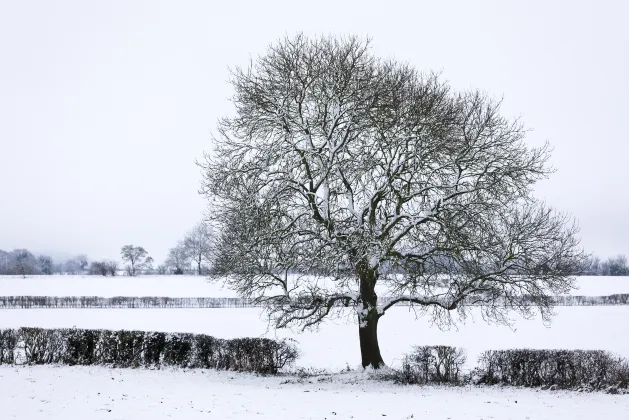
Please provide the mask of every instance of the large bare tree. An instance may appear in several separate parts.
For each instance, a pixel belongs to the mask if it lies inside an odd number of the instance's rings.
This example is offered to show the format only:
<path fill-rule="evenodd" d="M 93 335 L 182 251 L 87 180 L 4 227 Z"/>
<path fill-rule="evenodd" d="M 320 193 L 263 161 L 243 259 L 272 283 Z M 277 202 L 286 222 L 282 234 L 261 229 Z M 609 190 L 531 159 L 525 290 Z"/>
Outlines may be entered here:
<path fill-rule="evenodd" d="M 221 230 L 214 272 L 242 294 L 264 302 L 276 326 L 314 327 L 327 317 L 346 313 L 346 306 L 356 309 L 363 367 L 383 365 L 377 335 L 378 321 L 394 304 L 408 304 L 441 326 L 453 321 L 453 312 L 463 316 L 472 305 L 479 306 L 484 316 L 507 324 L 510 309 L 531 317 L 538 309 L 546 320 L 553 310 L 548 295 L 567 292 L 582 258 L 573 222 L 532 198 L 532 185 L 552 172 L 547 166 L 548 148 L 527 146 L 523 126 L 500 115 L 500 104 L 477 91 L 455 92 L 435 74 L 421 74 L 410 66 L 373 56 L 368 41 L 357 38 L 308 38 L 302 35 L 277 42 L 247 67 L 233 70 L 235 116 L 220 120 L 214 141 L 215 149 L 205 158 L 203 190 L 209 201 L 211 217 Z M 388 297 L 379 300 L 376 291 Z"/>

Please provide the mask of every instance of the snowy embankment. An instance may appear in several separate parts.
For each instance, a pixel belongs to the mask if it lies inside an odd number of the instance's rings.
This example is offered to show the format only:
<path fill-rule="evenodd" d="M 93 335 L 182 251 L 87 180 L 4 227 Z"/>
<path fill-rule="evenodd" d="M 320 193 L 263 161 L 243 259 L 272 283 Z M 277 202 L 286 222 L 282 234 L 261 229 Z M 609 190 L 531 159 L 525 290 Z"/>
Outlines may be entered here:
<path fill-rule="evenodd" d="M 68 418 L 87 419 L 158 419 L 162 418 L 203 419 L 352 419 L 466 419 L 517 419 L 554 420 L 562 418 L 573 420 L 599 418 L 614 420 L 629 418 L 629 398 L 599 393 L 587 394 L 572 392 L 546 392 L 529 389 L 489 387 L 456 388 L 401 386 L 371 380 L 367 374 L 336 375 L 334 380 L 312 378 L 302 383 L 282 377 L 257 377 L 252 375 L 210 371 L 152 370 L 111 369 L 99 367 L 38 367 L 0 367 L 0 411 L 2 419 L 37 419 L 64 420 Z"/>
<path fill-rule="evenodd" d="M 359 362 L 358 330 L 353 318 L 327 321 L 316 331 L 302 333 L 271 329 L 261 316 L 260 308 L 234 309 L 38 309 L 26 310 L 20 309 L 0 311 L 0 328 L 38 327 L 51 328 L 121 329 L 151 331 L 201 333 L 221 338 L 258 337 L 280 338 L 289 337 L 296 339 L 302 354 L 296 365 L 337 371 L 348 366 L 355 368 Z M 413 345 L 429 345 L 442 344 L 465 348 L 468 355 L 468 367 L 475 365 L 479 353 L 491 349 L 527 348 L 546 349 L 593 349 L 608 350 L 629 359 L 629 316 L 629 306 L 611 307 L 559 307 L 550 327 L 545 326 L 541 319 L 526 320 L 514 315 L 514 328 L 487 324 L 477 313 L 456 329 L 442 331 L 431 325 L 423 318 L 415 319 L 415 314 L 407 307 L 392 308 L 381 320 L 379 326 L 380 345 L 386 364 L 397 366 Z"/>
<path fill-rule="evenodd" d="M 234 291 L 223 287 L 222 282 L 209 282 L 205 277 L 193 276 L 144 276 L 132 277 L 72 276 L 57 275 L 53 276 L 33 276 L 25 278 L 14 276 L 0 276 L 0 296 L 97 296 L 102 297 L 125 296 L 156 296 L 179 297 L 212 297 L 216 298 L 231 297 L 238 297 Z M 578 277 L 576 283 L 578 288 L 572 291 L 570 295 L 601 296 L 616 294 L 629 293 L 629 277 Z M 385 296 L 384 292 L 380 292 L 379 296 Z"/>

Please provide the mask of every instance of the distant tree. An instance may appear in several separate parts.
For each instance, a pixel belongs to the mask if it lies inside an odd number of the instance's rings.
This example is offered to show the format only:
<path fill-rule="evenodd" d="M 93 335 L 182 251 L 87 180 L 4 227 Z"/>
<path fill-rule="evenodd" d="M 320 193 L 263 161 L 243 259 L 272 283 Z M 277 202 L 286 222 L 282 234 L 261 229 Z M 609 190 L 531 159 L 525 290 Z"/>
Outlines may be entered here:
<path fill-rule="evenodd" d="M 80 271 L 82 271 L 82 272 L 86 270 L 88 266 L 88 259 L 86 255 L 85 254 L 81 254 L 77 256 L 76 255 L 75 260 L 77 265 Z"/>
<path fill-rule="evenodd" d="M 35 257 L 32 253 L 25 249 L 17 249 L 13 251 L 15 268 L 14 269 L 16 274 L 21 275 L 24 277 L 35 272 L 37 268 L 37 261 Z"/>
<path fill-rule="evenodd" d="M 593 256 L 589 256 L 584 266 L 583 274 L 591 276 L 597 276 L 601 274 L 601 261 L 599 257 Z"/>
<path fill-rule="evenodd" d="M 625 255 L 617 255 L 619 256 L 609 258 L 607 264 L 608 262 L 609 276 L 625 276 L 629 275 L 629 266 L 627 258 Z"/>
<path fill-rule="evenodd" d="M 183 244 L 183 246 L 187 254 L 197 267 L 197 274 L 200 275 L 203 273 L 203 264 L 209 267 L 212 257 L 212 250 L 214 239 L 214 235 L 210 226 L 206 223 L 200 222 L 186 235 Z"/>
<path fill-rule="evenodd" d="M 169 250 L 168 256 L 166 262 L 168 266 L 172 268 L 174 274 L 183 274 L 188 268 L 190 262 L 190 258 L 188 253 L 184 245 L 180 242 L 174 247 Z"/>
<path fill-rule="evenodd" d="M 167 274 L 168 269 L 168 265 L 166 264 L 161 264 L 157 266 L 156 270 L 158 275 L 163 275 Z"/>
<path fill-rule="evenodd" d="M 9 267 L 12 266 L 12 261 L 13 257 L 12 257 L 11 253 L 1 250 L 0 251 L 0 274 L 7 275 L 5 274 L 10 274 Z"/>
<path fill-rule="evenodd" d="M 47 275 L 52 275 L 54 270 L 54 264 L 52 258 L 49 256 L 40 255 L 38 258 L 38 268 L 41 273 Z"/>
<path fill-rule="evenodd" d="M 66 274 L 71 275 L 75 275 L 83 271 L 79 262 L 74 258 L 67 260 L 63 265 L 63 272 Z"/>
<path fill-rule="evenodd" d="M 135 276 L 145 269 L 151 267 L 153 260 L 148 254 L 148 253 L 142 246 L 125 245 L 121 250 L 121 256 L 123 261 L 127 263 L 126 270 L 127 274 L 131 276 Z"/>
<path fill-rule="evenodd" d="M 118 264 L 116 261 L 110 260 L 105 263 L 106 268 L 109 275 L 110 274 L 112 276 L 116 276 L 118 268 Z"/>
<path fill-rule="evenodd" d="M 107 263 L 102 261 L 93 261 L 89 266 L 89 271 L 88 269 L 89 274 L 94 275 L 98 275 L 107 276 L 108 272 Z"/>
<path fill-rule="evenodd" d="M 357 38 L 309 38 L 301 35 L 279 41 L 245 69 L 235 69 L 232 76 L 234 115 L 219 122 L 213 151 L 202 165 L 211 219 L 221 231 L 214 272 L 242 295 L 252 297 L 266 306 L 267 313 L 278 328 L 294 325 L 303 328 L 314 327 L 330 316 L 342 316 L 347 306 L 355 310 L 363 366 L 382 366 L 377 330 L 379 320 L 396 304 L 406 303 L 438 325 L 449 326 L 454 309 L 463 317 L 474 302 L 485 318 L 508 324 L 510 309 L 530 317 L 537 309 L 547 321 L 553 312 L 549 295 L 565 293 L 573 286 L 573 275 L 583 266 L 576 226 L 566 217 L 544 206 L 531 195 L 534 183 L 550 174 L 548 148 L 532 148 L 524 142 L 526 131 L 519 123 L 501 116 L 500 104 L 478 91 L 455 92 L 435 74 L 421 74 L 410 66 L 372 56 L 367 42 Z M 391 299 L 379 302 L 375 286 L 385 288 Z M 288 275 L 292 273 L 318 272 L 317 276 Z"/>

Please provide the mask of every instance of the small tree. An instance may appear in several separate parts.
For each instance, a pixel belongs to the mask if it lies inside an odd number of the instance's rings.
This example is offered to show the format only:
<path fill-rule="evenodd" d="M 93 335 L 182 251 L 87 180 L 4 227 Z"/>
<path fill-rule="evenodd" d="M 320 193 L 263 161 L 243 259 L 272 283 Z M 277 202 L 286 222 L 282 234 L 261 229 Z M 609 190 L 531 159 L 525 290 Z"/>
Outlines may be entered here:
<path fill-rule="evenodd" d="M 76 259 L 75 260 L 79 270 L 83 272 L 87 269 L 88 265 L 88 259 L 86 255 L 85 254 L 81 254 L 74 258 Z"/>
<path fill-rule="evenodd" d="M 151 267 L 153 260 L 148 254 L 148 253 L 142 246 L 125 245 L 121 250 L 121 256 L 123 261 L 127 263 L 126 270 L 127 274 L 131 276 L 135 276 L 143 270 Z"/>
<path fill-rule="evenodd" d="M 617 255 L 619 256 L 608 258 L 608 268 L 610 276 L 625 276 L 629 275 L 629 265 L 627 261 L 627 257 L 624 255 Z"/>
<path fill-rule="evenodd" d="M 52 275 L 54 270 L 54 266 L 52 258 L 49 256 L 40 255 L 38 258 L 38 267 L 42 274 L 48 275 Z"/>
<path fill-rule="evenodd" d="M 394 304 L 407 303 L 439 325 L 452 323 L 451 310 L 464 316 L 472 304 L 479 305 L 485 317 L 507 324 L 509 309 L 530 317 L 537 308 L 546 320 L 551 316 L 552 302 L 548 295 L 568 292 L 573 283 L 572 275 L 583 264 L 575 228 L 567 217 L 556 213 L 531 197 L 533 184 L 548 175 L 548 147 L 534 148 L 525 145 L 523 126 L 500 115 L 500 104 L 478 92 L 455 92 L 435 74 L 421 74 L 407 65 L 372 56 L 367 42 L 354 38 L 308 38 L 300 36 L 278 42 L 246 69 L 233 71 L 235 115 L 219 122 L 214 150 L 202 165 L 204 173 L 203 193 L 208 197 L 211 219 L 222 229 L 214 272 L 244 296 L 252 296 L 265 305 L 277 328 L 293 325 L 309 328 L 349 307 L 355 307 L 363 367 L 383 365 L 377 334 L 378 321 Z M 390 298 L 379 300 L 375 286 L 382 287 Z"/>
<path fill-rule="evenodd" d="M 102 261 L 93 261 L 90 265 L 88 270 L 89 274 L 94 275 L 98 275 L 107 276 L 108 272 L 107 263 Z"/>
<path fill-rule="evenodd" d="M 110 261 L 105 262 L 108 273 L 112 276 L 116 276 L 118 268 L 118 264 L 116 261 L 110 260 Z"/>
<path fill-rule="evenodd" d="M 174 247 L 169 250 L 168 257 L 165 263 L 172 268 L 174 274 L 183 274 L 187 269 L 189 265 L 190 259 L 189 255 L 184 245 L 180 242 Z"/>
<path fill-rule="evenodd" d="M 14 269 L 16 274 L 23 276 L 25 278 L 27 275 L 32 274 L 36 271 L 37 265 L 37 261 L 35 257 L 32 253 L 25 249 L 15 249 L 13 253 L 15 267 Z"/>
<path fill-rule="evenodd" d="M 202 275 L 202 264 L 209 265 L 212 257 L 212 250 L 214 238 L 214 235 L 209 225 L 203 222 L 199 222 L 186 236 L 183 243 L 186 253 L 196 266 L 198 275 Z"/>

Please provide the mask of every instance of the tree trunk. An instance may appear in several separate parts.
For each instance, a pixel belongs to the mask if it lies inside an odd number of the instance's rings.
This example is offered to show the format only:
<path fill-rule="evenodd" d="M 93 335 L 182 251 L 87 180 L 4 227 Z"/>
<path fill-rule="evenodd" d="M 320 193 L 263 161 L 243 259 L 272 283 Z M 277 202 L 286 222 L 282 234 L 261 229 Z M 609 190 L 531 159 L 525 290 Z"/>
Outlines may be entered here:
<path fill-rule="evenodd" d="M 198 275 L 201 275 L 201 261 L 199 258 L 198 263 Z"/>
<path fill-rule="evenodd" d="M 364 368 L 370 366 L 375 369 L 381 368 L 384 364 L 380 351 L 377 334 L 378 321 L 379 317 L 375 308 L 368 313 L 366 317 L 361 320 L 359 316 L 359 322 L 363 322 L 359 326 L 359 336 L 361 352 L 362 364 Z"/>
<path fill-rule="evenodd" d="M 377 296 L 375 292 L 375 285 L 377 281 L 378 275 L 377 269 L 370 268 L 367 262 L 362 262 L 358 264 L 357 269 L 359 275 L 360 291 L 362 306 L 362 311 L 358 314 L 359 330 L 359 338 L 361 351 L 362 365 L 365 368 L 369 366 L 375 369 L 381 368 L 384 364 L 380 351 L 378 342 L 377 331 L 378 322 L 381 315 L 377 312 Z"/>

